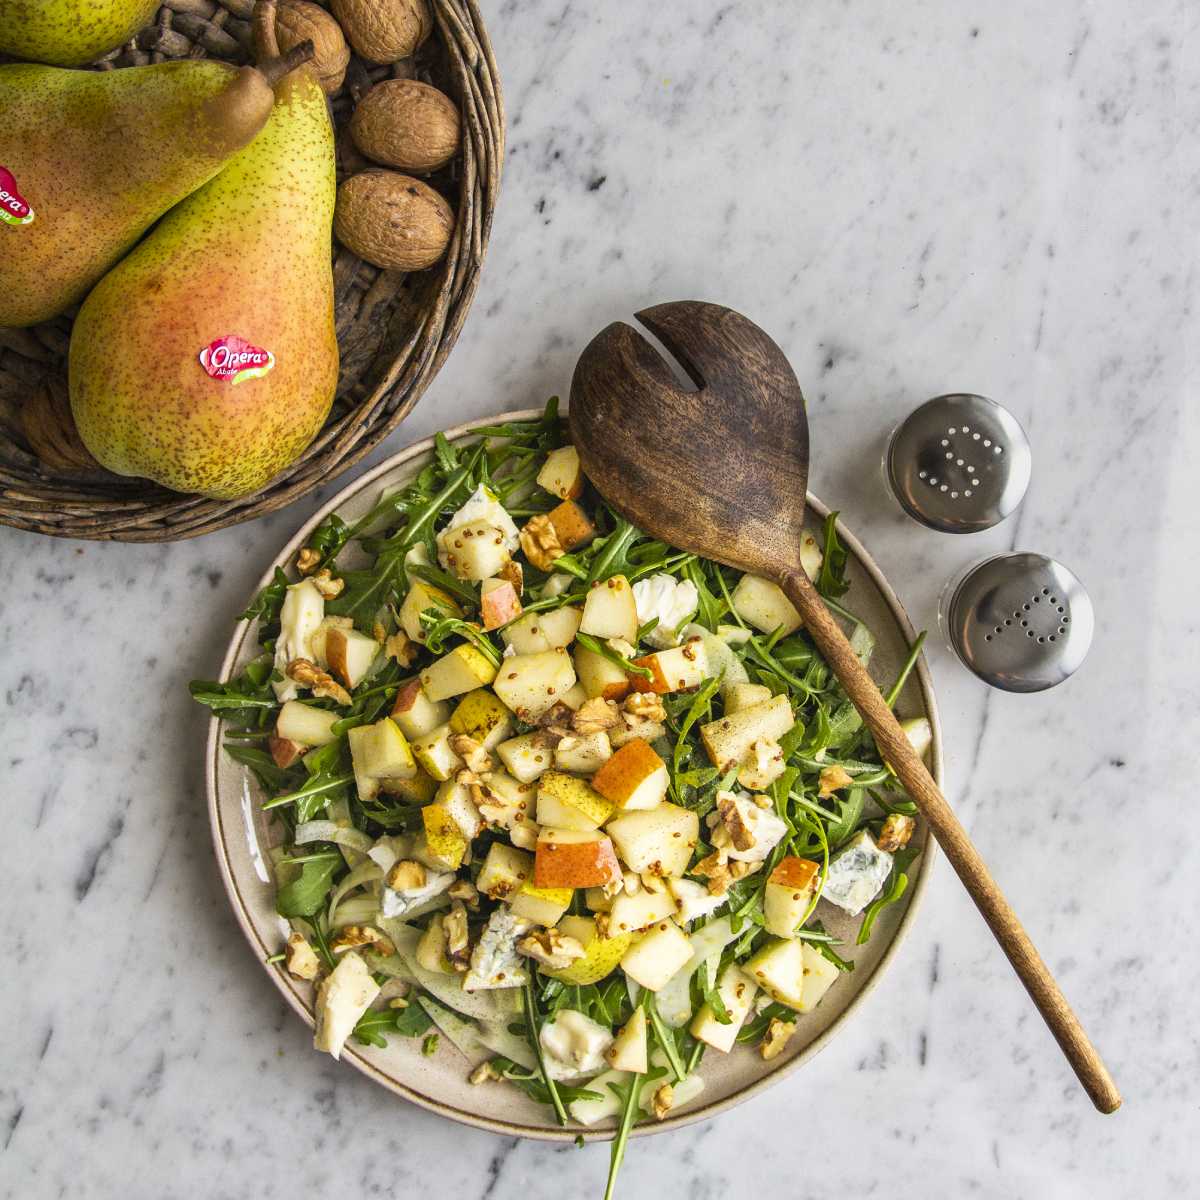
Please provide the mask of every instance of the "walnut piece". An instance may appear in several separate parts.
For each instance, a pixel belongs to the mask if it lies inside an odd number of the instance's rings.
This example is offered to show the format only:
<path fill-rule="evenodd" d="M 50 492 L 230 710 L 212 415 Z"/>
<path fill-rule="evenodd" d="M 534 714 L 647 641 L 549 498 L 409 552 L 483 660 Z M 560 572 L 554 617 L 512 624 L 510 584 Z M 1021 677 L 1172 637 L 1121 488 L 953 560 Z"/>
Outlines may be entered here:
<path fill-rule="evenodd" d="M 313 980 L 319 975 L 320 965 L 319 959 L 309 943 L 299 932 L 294 931 L 289 935 L 285 951 L 285 965 L 289 974 L 298 979 Z"/>
<path fill-rule="evenodd" d="M 916 827 L 915 817 L 899 813 L 891 813 L 884 820 L 877 842 L 879 849 L 889 852 L 900 850 L 908 844 Z"/>
<path fill-rule="evenodd" d="M 657 694 L 649 693 L 633 692 L 626 697 L 623 703 L 623 710 L 642 721 L 660 723 L 665 722 L 667 713 L 661 699 Z"/>
<path fill-rule="evenodd" d="M 450 735 L 449 740 L 450 749 L 461 758 L 469 771 L 475 776 L 492 771 L 495 764 L 482 744 L 468 734 L 459 733 Z M 467 787 L 473 782 L 477 784 L 479 779 L 475 778 L 467 781 Z"/>
<path fill-rule="evenodd" d="M 578 734 L 587 734 L 604 731 L 617 726 L 621 721 L 616 703 L 598 696 L 585 701 L 570 719 L 571 728 Z"/>
<path fill-rule="evenodd" d="M 533 959 L 551 969 L 565 969 L 573 962 L 583 957 L 585 953 L 583 945 L 575 938 L 563 934 L 553 927 L 534 931 L 517 942 L 516 948 L 519 953 Z"/>
<path fill-rule="evenodd" d="M 388 873 L 386 879 L 387 886 L 395 891 L 400 892 L 419 889 L 425 886 L 427 881 L 427 871 L 423 864 L 413 860 L 400 860 L 394 864 Z"/>
<path fill-rule="evenodd" d="M 420 652 L 420 645 L 414 642 L 402 631 L 397 631 L 384 640 L 384 651 L 385 659 L 393 659 L 403 667 L 409 667 L 415 662 Z"/>
<path fill-rule="evenodd" d="M 742 812 L 737 795 L 727 792 L 719 792 L 717 804 L 723 826 L 727 830 L 732 846 L 739 851 L 751 850 L 757 842 L 754 833 Z"/>
<path fill-rule="evenodd" d="M 360 925 L 350 925 L 343 928 L 330 942 L 330 951 L 336 954 L 358 947 L 369 946 L 376 952 L 385 957 L 394 953 L 394 947 L 390 940 L 378 930 L 370 926 Z"/>
<path fill-rule="evenodd" d="M 547 514 L 536 514 L 519 531 L 520 546 L 531 564 L 541 571 L 550 571 L 555 561 L 564 555 L 565 551 Z"/>
<path fill-rule="evenodd" d="M 468 909 L 477 910 L 479 906 L 479 894 L 475 886 L 469 879 L 458 879 L 448 889 L 447 894 L 451 899 L 463 902 Z"/>
<path fill-rule="evenodd" d="M 759 1046 L 759 1052 L 763 1060 L 768 1061 L 779 1055 L 783 1050 L 794 1033 L 796 1028 L 796 1021 L 784 1021 L 778 1018 L 771 1018 L 767 1029 L 762 1041 Z"/>
<path fill-rule="evenodd" d="M 523 570 L 520 563 L 510 559 L 497 571 L 496 577 L 508 581 L 513 585 L 518 597 L 522 596 L 523 588 Z"/>
<path fill-rule="evenodd" d="M 485 1060 L 474 1069 L 468 1077 L 469 1083 L 476 1086 L 492 1080 L 499 1080 L 503 1077 L 495 1068 L 490 1060 Z"/>
<path fill-rule="evenodd" d="M 443 931 L 445 938 L 447 956 L 456 971 L 465 972 L 469 966 L 470 952 L 469 935 L 466 909 L 461 901 L 455 899 L 443 919 Z"/>
<path fill-rule="evenodd" d="M 656 1119 L 660 1121 L 664 1120 L 674 1104 L 674 1091 L 672 1085 L 668 1083 L 659 1087 L 654 1094 L 652 1102 L 653 1111 Z"/>
<path fill-rule="evenodd" d="M 330 675 L 308 659 L 300 658 L 291 661 L 286 668 L 286 675 L 299 685 L 311 688 L 314 698 L 329 698 L 339 705 L 348 705 L 352 702 L 349 692 Z"/>
<path fill-rule="evenodd" d="M 718 851 L 699 861 L 690 872 L 707 879 L 707 887 L 710 894 L 719 896 L 727 893 L 731 880 L 730 867 Z"/>
<path fill-rule="evenodd" d="M 345 580 L 333 577 L 329 568 L 323 568 L 312 576 L 312 581 L 320 595 L 326 600 L 336 598 L 345 589 Z"/>
<path fill-rule="evenodd" d="M 317 567 L 321 560 L 321 554 L 312 548 L 306 547 L 299 551 L 296 562 L 297 570 L 303 575 L 307 575 Z"/>
<path fill-rule="evenodd" d="M 838 790 L 846 787 L 853 783 L 853 778 L 843 767 L 834 765 L 822 769 L 819 776 L 819 797 L 828 797 Z"/>

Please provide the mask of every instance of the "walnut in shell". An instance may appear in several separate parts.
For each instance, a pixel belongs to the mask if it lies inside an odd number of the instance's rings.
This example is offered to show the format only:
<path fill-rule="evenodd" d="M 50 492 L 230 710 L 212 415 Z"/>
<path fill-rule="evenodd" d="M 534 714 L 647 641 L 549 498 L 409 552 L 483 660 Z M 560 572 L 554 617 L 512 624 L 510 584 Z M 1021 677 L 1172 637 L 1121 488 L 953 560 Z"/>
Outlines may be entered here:
<path fill-rule="evenodd" d="M 444 198 L 420 180 L 391 171 L 371 169 L 350 177 L 338 189 L 333 232 L 341 243 L 361 258 L 381 268 L 413 271 L 428 268 L 444 255 L 455 227 L 455 213 Z"/>
<path fill-rule="evenodd" d="M 434 22 L 426 0 L 332 0 L 332 8 L 346 36 L 361 57 L 372 63 L 389 63 L 412 54 L 432 34 Z"/>
<path fill-rule="evenodd" d="M 350 57 L 350 52 L 340 26 L 326 10 L 310 0 L 279 0 L 276 14 L 275 31 L 280 53 L 285 53 L 306 40 L 313 41 L 314 53 L 311 63 L 317 74 L 322 88 L 326 94 L 333 95 L 341 87 Z"/>
<path fill-rule="evenodd" d="M 406 171 L 424 173 L 439 169 L 457 155 L 460 147 L 461 127 L 458 109 L 450 99 L 434 87 L 412 79 L 389 79 L 374 86 L 357 106 L 350 123 L 350 133 L 359 150 L 374 161 Z"/>

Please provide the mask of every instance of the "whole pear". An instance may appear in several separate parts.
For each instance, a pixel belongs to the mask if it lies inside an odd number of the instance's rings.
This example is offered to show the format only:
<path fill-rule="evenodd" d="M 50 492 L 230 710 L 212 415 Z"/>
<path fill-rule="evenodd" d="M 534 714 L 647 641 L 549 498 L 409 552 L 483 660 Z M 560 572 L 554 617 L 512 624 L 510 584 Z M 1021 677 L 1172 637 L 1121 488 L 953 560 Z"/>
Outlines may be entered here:
<path fill-rule="evenodd" d="M 59 66 L 77 66 L 88 63 L 130 39 L 151 20 L 159 7 L 158 0 L 0 0 L 0 52 L 19 58 Z"/>
<path fill-rule="evenodd" d="M 195 59 L 97 73 L 26 64 L 0 65 L 0 168 L 5 168 L 33 215 L 24 221 L 0 220 L 0 326 L 26 326 L 50 318 L 78 301 L 157 219 L 209 179 L 265 125 L 274 104 L 272 78 L 292 61 L 271 63 L 266 71 Z"/>
<path fill-rule="evenodd" d="M 172 489 L 228 499 L 255 492 L 301 453 L 320 429 L 332 403 L 338 376 L 338 352 L 334 323 L 331 227 L 336 192 L 334 138 L 323 92 L 312 69 L 305 65 L 277 83 L 275 109 L 263 130 L 216 177 L 170 212 L 144 241 L 93 288 L 74 323 L 69 354 L 70 400 L 80 436 L 97 461 L 118 474 L 148 477 Z"/>

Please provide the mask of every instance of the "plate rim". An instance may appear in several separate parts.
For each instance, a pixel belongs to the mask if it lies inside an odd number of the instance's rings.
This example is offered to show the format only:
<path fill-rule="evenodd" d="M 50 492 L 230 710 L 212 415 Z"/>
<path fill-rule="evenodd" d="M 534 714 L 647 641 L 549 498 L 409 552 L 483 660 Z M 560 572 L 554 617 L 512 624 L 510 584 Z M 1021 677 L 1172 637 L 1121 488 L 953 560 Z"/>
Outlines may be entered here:
<path fill-rule="evenodd" d="M 928 832 L 920 869 L 901 920 L 870 976 L 829 1026 L 793 1058 L 772 1068 L 738 1092 L 660 1122 L 635 1126 L 630 1136 L 644 1137 L 677 1129 L 718 1116 L 783 1081 L 818 1054 L 859 1009 L 887 972 L 923 901 L 938 847 Z M 250 919 L 248 907 L 232 874 L 218 799 L 217 766 L 220 753 L 220 717 L 211 715 L 205 747 L 205 778 L 210 829 L 222 883 L 240 929 L 257 960 L 292 1009 L 312 1029 L 314 1018 L 295 987 L 265 960 L 276 950 L 263 942 Z M 450 1120 L 498 1134 L 552 1142 L 603 1141 L 612 1139 L 613 1130 L 520 1124 L 454 1107 L 388 1075 L 349 1044 L 343 1051 L 343 1059 L 388 1091 Z M 304 523 L 274 557 L 252 590 L 255 596 L 272 580 L 276 567 L 287 563 L 304 543 L 312 529 L 343 504 L 348 496 L 374 484 L 380 477 L 434 449 L 436 433 L 408 445 L 342 487 Z M 839 516 L 836 527 L 841 540 L 871 578 L 910 645 L 917 635 L 904 607 L 876 561 Z M 930 667 L 922 650 L 913 671 L 932 732 L 929 770 L 944 791 L 944 766 L 941 725 Z M 478 417 L 440 432 L 451 443 L 471 435 L 480 426 L 540 417 L 542 408 L 526 408 Z M 250 620 L 238 620 L 223 658 L 218 679 L 227 680 L 251 629 Z M 832 510 L 810 491 L 805 504 L 823 519 Z"/>

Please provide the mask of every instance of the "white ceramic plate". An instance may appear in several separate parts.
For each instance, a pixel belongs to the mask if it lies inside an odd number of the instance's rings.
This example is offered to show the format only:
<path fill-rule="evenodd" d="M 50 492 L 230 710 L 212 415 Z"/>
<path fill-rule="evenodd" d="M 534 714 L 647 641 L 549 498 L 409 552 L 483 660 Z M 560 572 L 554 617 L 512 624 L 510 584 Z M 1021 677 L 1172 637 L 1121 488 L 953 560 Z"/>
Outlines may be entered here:
<path fill-rule="evenodd" d="M 915 912 L 927 880 L 933 848 L 922 823 L 917 835 L 925 849 L 912 868 L 916 875 L 903 900 L 883 910 L 866 947 L 852 945 L 857 922 L 823 901 L 817 912 L 829 930 L 847 940 L 839 952 L 855 961 L 855 971 L 841 976 L 814 1013 L 800 1017 L 797 1031 L 783 1054 L 767 1065 L 750 1046 L 740 1046 L 729 1056 L 708 1052 L 700 1068 L 706 1084 L 703 1094 L 663 1122 L 638 1125 L 634 1135 L 663 1131 L 713 1116 L 785 1077 L 821 1049 L 882 975 Z M 272 844 L 271 832 L 259 806 L 263 798 L 251 774 L 222 753 L 220 722 L 211 720 L 207 752 L 207 787 L 216 854 L 230 899 L 248 941 L 270 977 L 299 1016 L 312 1025 L 312 989 L 264 960 L 280 951 L 287 934 L 287 923 L 276 914 L 265 849 Z M 421 1040 L 393 1037 L 385 1050 L 348 1043 L 342 1058 L 400 1096 L 453 1119 L 505 1134 L 563 1141 L 610 1137 L 612 1126 L 562 1129 L 550 1123 L 548 1111 L 513 1088 L 499 1083 L 471 1086 L 467 1079 L 469 1064 L 446 1039 L 432 1058 L 421 1054 Z M 839 522 L 839 535 L 849 552 L 847 605 L 867 622 L 878 639 L 871 670 L 881 681 L 891 681 L 904 660 L 914 632 L 893 590 L 858 540 Z M 384 489 L 405 485 L 430 459 L 432 438 L 409 447 L 349 485 L 308 521 L 267 568 L 258 587 L 267 585 L 277 565 L 294 577 L 294 558 L 316 525 L 334 510 L 350 523 L 371 509 Z M 901 717 L 928 716 L 935 732 L 929 765 L 936 780 L 942 782 L 941 734 L 928 668 L 921 658 L 896 707 Z M 254 623 L 239 624 L 222 665 L 221 678 L 226 680 L 258 653 Z M 809 494 L 809 517 L 816 528 L 828 513 L 826 506 Z M 538 409 L 503 414 L 480 424 L 537 417 Z M 470 437 L 470 424 L 446 432 L 451 441 Z"/>

